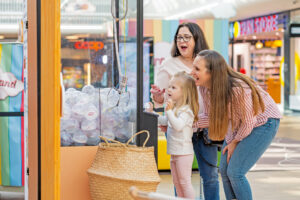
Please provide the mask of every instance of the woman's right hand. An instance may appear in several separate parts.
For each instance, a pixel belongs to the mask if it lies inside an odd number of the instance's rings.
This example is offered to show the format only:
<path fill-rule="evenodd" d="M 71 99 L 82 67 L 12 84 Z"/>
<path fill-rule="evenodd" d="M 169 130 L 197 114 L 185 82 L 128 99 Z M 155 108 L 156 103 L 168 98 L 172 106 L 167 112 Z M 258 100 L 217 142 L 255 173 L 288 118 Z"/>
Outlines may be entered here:
<path fill-rule="evenodd" d="M 150 102 L 149 102 L 146 104 L 145 111 L 149 112 L 153 112 L 154 111 L 153 107 L 154 108 L 153 104 Z"/>
<path fill-rule="evenodd" d="M 165 89 L 161 90 L 158 86 L 154 85 L 151 85 L 151 87 L 150 92 L 151 92 L 153 96 L 153 100 L 158 103 L 162 104 L 164 101 L 164 97 Z"/>

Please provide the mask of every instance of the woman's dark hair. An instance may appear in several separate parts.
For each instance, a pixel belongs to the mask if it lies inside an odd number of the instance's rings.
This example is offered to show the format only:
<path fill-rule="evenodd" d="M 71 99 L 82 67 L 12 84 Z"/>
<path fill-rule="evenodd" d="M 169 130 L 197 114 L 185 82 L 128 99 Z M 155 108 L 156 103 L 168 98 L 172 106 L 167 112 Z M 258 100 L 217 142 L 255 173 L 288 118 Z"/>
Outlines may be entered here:
<path fill-rule="evenodd" d="M 174 40 L 171 52 L 171 56 L 174 57 L 180 56 L 181 55 L 177 46 L 176 38 L 180 28 L 185 27 L 187 27 L 192 34 L 195 42 L 194 52 L 193 53 L 193 57 L 195 58 L 200 51 L 204 50 L 209 49 L 209 48 L 202 30 L 201 29 L 196 23 L 188 22 L 187 23 L 183 23 L 179 25 L 176 31 L 176 33 L 174 37 Z"/>

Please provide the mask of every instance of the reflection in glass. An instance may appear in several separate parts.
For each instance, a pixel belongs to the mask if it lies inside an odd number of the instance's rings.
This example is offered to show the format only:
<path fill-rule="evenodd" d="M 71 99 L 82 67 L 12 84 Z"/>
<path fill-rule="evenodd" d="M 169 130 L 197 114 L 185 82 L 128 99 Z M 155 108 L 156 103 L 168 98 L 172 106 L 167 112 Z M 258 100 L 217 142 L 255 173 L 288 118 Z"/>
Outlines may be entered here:
<path fill-rule="evenodd" d="M 136 131 L 137 86 L 137 65 L 136 10 L 136 1 L 122 1 L 112 9 L 111 8 L 111 1 L 85 0 L 69 0 L 62 2 L 61 10 L 61 31 L 62 35 L 61 50 L 61 58 L 63 81 L 65 89 L 63 109 L 63 116 L 61 119 L 61 142 L 62 146 L 70 146 L 97 145 L 100 141 L 98 136 L 100 135 L 110 139 L 114 139 L 125 143 Z M 150 64 L 151 45 L 151 41 L 144 44 L 144 102 L 149 102 L 150 74 Z M 125 20 L 117 21 L 114 29 L 112 11 L 118 11 L 114 13 L 115 17 L 121 17 L 126 14 Z M 120 67 L 118 67 L 116 48 L 118 48 Z M 126 80 L 124 85 L 122 85 L 122 80 Z"/>

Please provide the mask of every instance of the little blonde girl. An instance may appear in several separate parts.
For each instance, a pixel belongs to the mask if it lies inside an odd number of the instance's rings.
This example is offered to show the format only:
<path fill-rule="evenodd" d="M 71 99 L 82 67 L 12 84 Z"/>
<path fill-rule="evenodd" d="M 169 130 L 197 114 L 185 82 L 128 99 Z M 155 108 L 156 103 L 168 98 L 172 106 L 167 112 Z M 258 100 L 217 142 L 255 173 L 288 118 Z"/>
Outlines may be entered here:
<path fill-rule="evenodd" d="M 184 72 L 179 72 L 171 79 L 167 90 L 168 98 L 165 109 L 165 116 L 159 116 L 158 121 L 159 125 L 164 125 L 168 126 L 167 133 L 167 153 L 171 155 L 171 172 L 176 190 L 178 196 L 191 199 L 195 199 L 195 194 L 191 182 L 191 178 L 192 166 L 194 155 L 192 140 L 193 130 L 192 128 L 193 122 L 197 121 L 197 116 L 199 108 L 197 87 L 196 86 L 193 78 Z"/>

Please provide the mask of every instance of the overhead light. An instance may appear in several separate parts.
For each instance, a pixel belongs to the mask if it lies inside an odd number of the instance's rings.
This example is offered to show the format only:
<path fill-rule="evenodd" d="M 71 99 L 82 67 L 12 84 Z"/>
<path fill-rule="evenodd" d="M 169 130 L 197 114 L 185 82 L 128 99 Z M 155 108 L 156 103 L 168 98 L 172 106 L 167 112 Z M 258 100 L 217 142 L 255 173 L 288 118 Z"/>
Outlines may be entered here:
<path fill-rule="evenodd" d="M 279 32 L 274 33 L 278 36 L 279 36 Z"/>
<path fill-rule="evenodd" d="M 256 42 L 255 46 L 257 49 L 261 49 L 263 47 L 263 43 L 261 41 L 257 41 L 259 42 Z"/>
<path fill-rule="evenodd" d="M 19 29 L 19 27 L 18 23 L 14 24 L 1 24 L 0 22 L 0 26 L 1 34 L 17 34 Z M 1 14 L 2 16 L 2 13 Z"/>
<path fill-rule="evenodd" d="M 254 40 L 258 38 L 255 36 L 252 37 Z"/>
<path fill-rule="evenodd" d="M 105 27 L 101 25 L 76 25 L 64 24 L 62 25 L 61 26 L 61 34 L 65 35 L 72 34 L 94 34 L 105 33 L 107 31 Z M 1 29 L 1 25 L 0 27 Z"/>
<path fill-rule="evenodd" d="M 276 40 L 273 42 L 273 46 L 274 48 L 278 47 L 282 47 L 283 43 L 282 40 Z"/>
<path fill-rule="evenodd" d="M 168 20 L 177 19 L 188 16 L 188 15 L 193 14 L 197 12 L 198 12 L 212 8 L 217 6 L 219 4 L 215 2 L 215 3 L 208 4 L 204 6 L 201 6 L 197 8 L 190 10 L 188 10 L 188 11 L 173 15 L 169 16 L 164 19 Z"/>
<path fill-rule="evenodd" d="M 76 35 L 69 35 L 64 37 L 67 39 L 70 40 L 77 40 L 79 37 Z"/>
<path fill-rule="evenodd" d="M 0 35 L 0 39 L 4 39 L 5 38 L 4 35 Z"/>
<path fill-rule="evenodd" d="M 103 55 L 102 60 L 103 64 L 107 64 L 108 59 L 107 55 Z"/>

